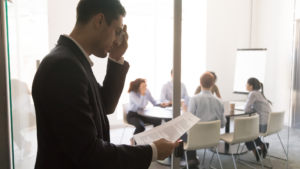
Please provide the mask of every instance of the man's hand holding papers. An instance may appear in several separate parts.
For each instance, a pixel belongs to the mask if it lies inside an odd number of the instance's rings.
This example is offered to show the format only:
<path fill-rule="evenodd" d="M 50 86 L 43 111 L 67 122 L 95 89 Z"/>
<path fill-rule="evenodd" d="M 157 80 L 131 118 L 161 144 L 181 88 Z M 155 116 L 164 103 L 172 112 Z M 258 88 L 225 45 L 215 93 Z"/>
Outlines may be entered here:
<path fill-rule="evenodd" d="M 143 145 L 155 142 L 156 141 L 163 138 L 164 139 L 171 142 L 175 142 L 185 133 L 198 122 L 200 121 L 200 119 L 189 112 L 186 112 L 180 116 L 168 122 L 154 128 L 146 131 L 142 133 L 137 134 L 133 136 L 134 139 L 138 145 Z"/>
<path fill-rule="evenodd" d="M 156 154 L 158 155 L 157 158 L 158 160 L 162 160 L 166 159 L 169 155 L 173 153 L 174 148 L 178 147 L 179 146 L 179 142 L 177 141 L 173 142 L 167 141 L 167 140 L 163 138 L 153 142 L 157 148 L 158 153 Z"/>

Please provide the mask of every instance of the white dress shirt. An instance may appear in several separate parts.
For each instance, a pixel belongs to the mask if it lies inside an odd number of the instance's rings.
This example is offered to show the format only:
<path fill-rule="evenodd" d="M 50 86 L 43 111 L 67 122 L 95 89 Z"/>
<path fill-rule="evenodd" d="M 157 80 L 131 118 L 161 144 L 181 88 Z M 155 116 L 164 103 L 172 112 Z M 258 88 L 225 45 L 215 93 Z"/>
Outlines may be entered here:
<path fill-rule="evenodd" d="M 94 64 L 90 58 L 90 57 L 83 48 L 76 40 L 69 36 L 65 34 L 63 36 L 67 37 L 73 41 L 80 49 L 87 59 L 91 66 L 91 68 Z M 152 161 L 156 161 L 157 159 L 158 154 L 157 149 L 157 148 L 154 143 L 153 143 L 148 144 L 152 147 Z M 110 57 L 108 58 L 113 61 L 122 65 L 124 64 L 124 59 L 122 56 L 121 59 L 117 61 L 114 59 Z"/>
<path fill-rule="evenodd" d="M 213 95 L 212 95 L 211 91 L 206 90 L 202 90 L 199 94 L 190 97 L 188 107 L 188 111 L 190 112 L 201 119 L 200 122 L 206 122 L 210 121 L 221 120 L 221 125 L 222 129 L 224 127 L 226 123 L 226 119 L 224 113 L 224 107 L 222 101 L 218 98 Z"/>
<path fill-rule="evenodd" d="M 145 108 L 149 101 L 153 104 L 151 105 L 158 106 L 159 104 L 160 103 L 156 101 L 152 96 L 149 90 L 147 89 L 144 96 L 136 92 L 132 91 L 129 94 L 130 99 L 130 103 L 127 114 L 129 111 L 136 112 L 139 110 L 137 109 L 141 109 Z"/>
<path fill-rule="evenodd" d="M 173 82 L 171 81 L 169 81 L 165 84 L 164 84 L 162 88 L 160 101 L 163 102 L 169 102 L 173 100 Z M 181 85 L 181 99 L 185 99 L 185 97 L 189 97 L 188 96 L 187 90 L 184 84 L 182 82 Z"/>
<path fill-rule="evenodd" d="M 259 114 L 260 124 L 261 125 L 267 125 L 270 112 L 272 112 L 269 102 L 263 97 L 262 93 L 256 90 L 250 92 L 247 99 L 246 104 L 244 109 L 245 113 L 255 113 L 255 112 Z"/>

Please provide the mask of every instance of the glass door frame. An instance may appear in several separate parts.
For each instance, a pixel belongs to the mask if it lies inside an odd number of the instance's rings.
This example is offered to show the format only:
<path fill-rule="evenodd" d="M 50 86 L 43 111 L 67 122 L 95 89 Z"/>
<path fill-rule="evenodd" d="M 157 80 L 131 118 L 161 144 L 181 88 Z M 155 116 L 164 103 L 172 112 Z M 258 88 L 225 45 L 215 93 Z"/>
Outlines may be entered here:
<path fill-rule="evenodd" d="M 12 145 L 11 146 L 10 117 L 10 103 L 8 85 L 8 68 L 7 53 L 8 55 L 7 46 L 7 32 L 6 27 L 7 29 L 6 18 L 6 0 L 0 0 L 0 55 L 0 137 L 0 160 L 1 168 L 5 169 L 9 169 L 13 168 L 12 155 L 11 149 Z"/>
<path fill-rule="evenodd" d="M 180 110 L 181 102 L 180 104 L 181 96 L 181 57 L 182 37 L 182 0 L 174 0 L 174 28 L 173 26 L 174 31 L 173 54 L 173 119 L 179 116 L 180 116 Z M 176 150 L 175 150 L 172 156 L 171 169 L 180 169 L 180 158 L 176 158 L 175 155 Z"/>
<path fill-rule="evenodd" d="M 0 0 L 0 63 L 0 153 L 0 160 L 1 168 L 6 169 L 10 169 L 14 168 L 12 150 L 12 139 L 10 115 L 10 101 L 9 92 L 8 59 L 7 35 L 6 12 L 5 3 L 6 5 L 7 0 Z M 181 71 L 181 31 L 182 4 L 182 0 L 174 0 L 174 54 L 173 58 L 174 84 L 174 99 L 173 110 L 180 110 L 180 99 Z M 177 169 L 179 166 L 179 158 L 173 158 L 172 165 L 172 169 Z M 179 115 L 179 111 L 174 111 L 173 116 L 174 118 Z M 292 99 L 292 104 L 294 101 Z M 289 161 L 286 162 L 289 163 Z"/>

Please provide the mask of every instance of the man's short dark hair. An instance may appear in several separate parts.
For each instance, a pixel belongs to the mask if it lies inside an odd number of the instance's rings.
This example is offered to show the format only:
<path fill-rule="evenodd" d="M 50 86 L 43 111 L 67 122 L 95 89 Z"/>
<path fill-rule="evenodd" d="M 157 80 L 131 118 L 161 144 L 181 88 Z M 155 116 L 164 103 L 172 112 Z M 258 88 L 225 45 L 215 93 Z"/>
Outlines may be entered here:
<path fill-rule="evenodd" d="M 119 0 L 80 0 L 77 7 L 77 19 L 76 23 L 84 24 L 88 23 L 91 18 L 96 15 L 100 13 L 104 14 L 107 23 L 109 27 L 113 20 L 118 20 L 120 15 L 124 17 L 125 17 L 126 13 L 125 9 L 122 5 Z"/>

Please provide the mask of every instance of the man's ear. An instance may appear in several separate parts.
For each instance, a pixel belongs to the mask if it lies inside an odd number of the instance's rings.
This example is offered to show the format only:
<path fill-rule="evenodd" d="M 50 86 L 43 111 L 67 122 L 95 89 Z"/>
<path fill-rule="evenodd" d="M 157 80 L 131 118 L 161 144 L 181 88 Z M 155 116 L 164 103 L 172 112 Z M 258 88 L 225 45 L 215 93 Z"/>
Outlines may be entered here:
<path fill-rule="evenodd" d="M 95 28 L 100 29 L 103 24 L 105 20 L 105 18 L 103 14 L 101 13 L 97 14 L 94 18 L 94 22 Z"/>

